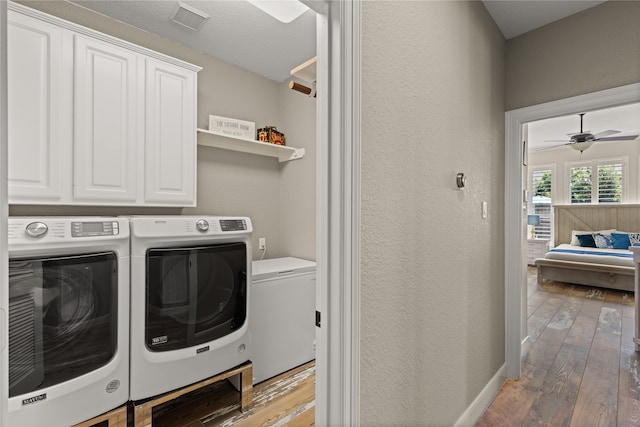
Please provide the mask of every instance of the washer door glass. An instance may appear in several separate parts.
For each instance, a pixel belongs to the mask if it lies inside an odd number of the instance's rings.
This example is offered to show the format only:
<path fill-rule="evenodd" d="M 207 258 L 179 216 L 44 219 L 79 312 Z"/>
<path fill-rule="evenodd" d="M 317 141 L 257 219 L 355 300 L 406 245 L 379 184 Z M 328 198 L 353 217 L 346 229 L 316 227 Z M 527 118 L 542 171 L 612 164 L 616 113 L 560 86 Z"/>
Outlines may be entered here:
<path fill-rule="evenodd" d="M 145 333 L 147 348 L 152 351 L 165 351 L 195 346 L 225 336 L 243 325 L 246 318 L 246 246 L 243 242 L 202 247 L 152 249 L 147 252 L 146 314 Z"/>
<path fill-rule="evenodd" d="M 11 397 L 54 385 L 80 376 L 106 365 L 115 356 L 117 336 L 117 255 L 111 252 L 88 255 L 48 258 L 11 259 L 9 263 L 9 396 Z"/>

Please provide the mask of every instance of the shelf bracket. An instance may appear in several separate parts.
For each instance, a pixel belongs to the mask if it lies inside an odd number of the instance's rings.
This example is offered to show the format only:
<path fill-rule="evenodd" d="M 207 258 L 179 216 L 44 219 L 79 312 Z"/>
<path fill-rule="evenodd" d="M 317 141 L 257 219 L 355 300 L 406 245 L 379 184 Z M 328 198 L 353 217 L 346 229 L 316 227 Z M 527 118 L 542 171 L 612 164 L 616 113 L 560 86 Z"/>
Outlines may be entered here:
<path fill-rule="evenodd" d="M 296 148 L 295 150 L 288 155 L 286 155 L 290 153 L 283 153 L 285 154 L 279 156 L 279 161 L 280 163 L 288 161 L 300 159 L 304 157 L 305 153 L 305 149 L 303 148 Z"/>

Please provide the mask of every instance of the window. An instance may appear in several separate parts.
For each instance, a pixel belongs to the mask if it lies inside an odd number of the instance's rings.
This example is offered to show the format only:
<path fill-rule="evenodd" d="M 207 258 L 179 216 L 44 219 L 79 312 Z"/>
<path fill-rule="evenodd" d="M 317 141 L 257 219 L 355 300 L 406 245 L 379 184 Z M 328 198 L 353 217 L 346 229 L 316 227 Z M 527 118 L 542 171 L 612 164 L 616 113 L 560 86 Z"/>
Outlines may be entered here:
<path fill-rule="evenodd" d="M 592 181 L 591 166 L 578 166 L 570 168 L 570 198 L 572 204 L 583 203 L 591 203 L 592 187 Z"/>
<path fill-rule="evenodd" d="M 551 239 L 552 221 L 552 169 L 536 169 L 531 172 L 531 190 L 532 198 L 529 213 L 532 214 L 540 215 L 540 224 L 534 227 L 533 232 L 533 237 L 540 239 Z"/>
<path fill-rule="evenodd" d="M 622 195 L 622 166 L 621 162 L 616 164 L 598 165 L 598 203 L 621 203 Z"/>
<path fill-rule="evenodd" d="M 570 201 L 572 204 L 589 203 L 621 203 L 623 196 L 623 174 L 624 162 L 619 160 L 614 161 L 603 161 L 586 163 L 570 166 L 569 170 L 570 180 L 569 184 L 570 190 Z"/>

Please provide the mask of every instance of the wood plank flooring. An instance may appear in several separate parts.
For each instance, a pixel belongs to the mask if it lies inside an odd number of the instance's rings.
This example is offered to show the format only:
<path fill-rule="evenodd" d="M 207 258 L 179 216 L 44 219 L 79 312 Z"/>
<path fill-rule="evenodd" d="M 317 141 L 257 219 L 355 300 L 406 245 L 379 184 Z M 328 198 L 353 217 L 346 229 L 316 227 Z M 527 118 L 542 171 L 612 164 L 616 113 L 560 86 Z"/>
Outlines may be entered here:
<path fill-rule="evenodd" d="M 522 347 L 522 374 L 520 380 L 508 380 L 475 426 L 567 426 L 572 427 L 623 426 L 640 426 L 640 355 L 635 352 L 633 341 L 635 308 L 633 293 L 559 283 L 537 284 L 535 268 L 529 266 L 528 285 L 528 339 Z"/>
<path fill-rule="evenodd" d="M 640 426 L 640 355 L 634 351 L 634 297 L 632 293 L 559 283 L 537 284 L 534 268 L 530 267 L 528 281 L 528 339 L 522 347 L 522 377 L 518 380 L 508 380 L 475 426 L 566 426 L 570 427 L 625 426 Z M 154 411 L 154 427 L 235 427 L 280 426 L 303 427 L 314 425 L 315 407 L 314 393 L 315 363 L 311 362 L 254 387 L 254 407 L 243 414 L 239 409 L 239 392 L 225 381 L 212 385 L 210 389 Z"/>
<path fill-rule="evenodd" d="M 240 394 L 228 381 L 222 381 L 157 408 L 153 414 L 153 427 L 279 427 L 283 426 L 300 427 L 314 426 L 315 414 L 315 362 L 312 361 L 285 373 L 256 385 L 253 390 L 253 408 L 241 413 L 239 404 Z"/>

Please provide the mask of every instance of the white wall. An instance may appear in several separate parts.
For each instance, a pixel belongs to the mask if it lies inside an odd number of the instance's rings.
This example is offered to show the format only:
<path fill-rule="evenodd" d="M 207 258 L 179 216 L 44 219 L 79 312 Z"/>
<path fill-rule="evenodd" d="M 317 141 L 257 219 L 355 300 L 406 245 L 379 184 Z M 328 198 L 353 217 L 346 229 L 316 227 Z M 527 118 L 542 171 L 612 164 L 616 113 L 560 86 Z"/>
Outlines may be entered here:
<path fill-rule="evenodd" d="M 258 126 L 274 125 L 286 135 L 288 145 L 306 147 L 306 157 L 289 164 L 278 164 L 278 159 L 208 147 L 198 146 L 197 207 L 184 209 L 168 208 L 114 208 L 10 206 L 10 214 L 16 215 L 175 214 L 202 214 L 250 216 L 255 229 L 252 238 L 254 260 L 260 256 L 257 243 L 259 236 L 267 239 L 267 258 L 283 256 L 296 256 L 315 260 L 315 100 L 286 88 L 286 83 L 275 82 L 167 40 L 64 1 L 35 1 L 27 0 L 20 3 L 203 67 L 198 74 L 198 128 L 208 128 L 208 115 L 212 114 L 252 121 Z"/>
<path fill-rule="evenodd" d="M 361 341 L 361 420 L 363 426 L 416 425 L 452 426 L 504 363 L 504 281 L 503 277 L 504 147 L 504 39 L 481 2 L 419 1 L 377 1 L 362 3 L 362 88 Z M 469 180 L 465 191 L 455 190 L 455 174 L 463 171 Z M 489 218 L 481 218 L 481 201 L 488 201 Z"/>

